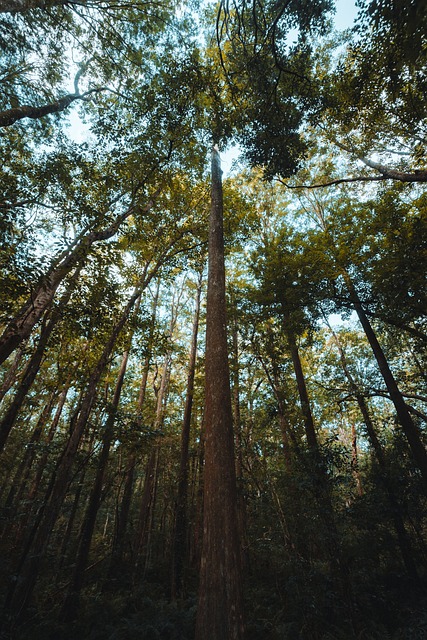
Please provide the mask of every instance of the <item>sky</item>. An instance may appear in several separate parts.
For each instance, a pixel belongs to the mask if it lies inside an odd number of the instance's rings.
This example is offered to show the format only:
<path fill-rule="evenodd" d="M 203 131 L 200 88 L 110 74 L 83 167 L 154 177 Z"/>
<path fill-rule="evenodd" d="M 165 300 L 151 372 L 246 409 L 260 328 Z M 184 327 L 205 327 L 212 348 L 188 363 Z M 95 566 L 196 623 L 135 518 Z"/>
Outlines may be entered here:
<path fill-rule="evenodd" d="M 357 12 L 354 0 L 336 0 L 336 5 L 335 24 L 337 28 L 341 30 L 350 27 L 353 23 Z"/>

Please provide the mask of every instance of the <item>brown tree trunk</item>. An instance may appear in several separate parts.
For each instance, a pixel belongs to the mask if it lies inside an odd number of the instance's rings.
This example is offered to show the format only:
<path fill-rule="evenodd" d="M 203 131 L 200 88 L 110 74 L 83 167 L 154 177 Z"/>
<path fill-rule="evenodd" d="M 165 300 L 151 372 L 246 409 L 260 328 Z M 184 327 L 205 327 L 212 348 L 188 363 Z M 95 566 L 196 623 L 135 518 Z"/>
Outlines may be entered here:
<path fill-rule="evenodd" d="M 244 637 L 241 556 L 237 514 L 237 498 L 232 414 L 227 342 L 223 226 L 223 204 L 220 160 L 218 151 L 215 147 L 212 152 L 212 195 L 209 229 L 209 263 L 207 300 L 205 410 L 204 518 L 203 523 L 203 536 L 195 639 L 200 640 L 239 640 Z"/>
<path fill-rule="evenodd" d="M 69 273 L 78 265 L 83 265 L 91 248 L 94 243 L 111 238 L 116 234 L 121 224 L 134 212 L 134 206 L 131 206 L 123 213 L 106 229 L 91 231 L 76 241 L 74 248 L 58 258 L 45 276 L 43 277 L 28 301 L 24 304 L 6 328 L 0 338 L 0 365 L 15 350 L 24 339 L 30 335 L 35 325 L 41 318 L 51 303 L 60 284 Z M 158 194 L 159 189 L 145 207 L 146 213 L 151 209 Z"/>
<path fill-rule="evenodd" d="M 97 395 L 97 389 L 101 376 L 105 369 L 118 337 L 127 321 L 129 314 L 140 294 L 139 290 L 133 294 L 115 326 L 101 356 L 90 377 L 85 395 L 82 400 L 80 411 L 67 444 L 58 463 L 37 527 L 31 532 L 31 539 L 27 544 L 18 567 L 19 581 L 15 581 L 10 590 L 7 599 L 7 607 L 12 617 L 18 618 L 24 613 L 29 602 L 36 583 L 46 548 L 63 502 L 71 475 L 72 465 L 81 439 Z"/>
<path fill-rule="evenodd" d="M 2 451 L 24 401 L 38 373 L 46 348 L 49 339 L 53 330 L 60 319 L 64 309 L 68 303 L 77 281 L 82 267 L 79 265 L 68 285 L 66 291 L 61 297 L 56 307 L 47 319 L 45 315 L 42 325 L 39 340 L 36 349 L 30 359 L 11 404 L 0 424 L 0 452 Z"/>
<path fill-rule="evenodd" d="M 14 359 L 10 367 L 5 376 L 0 388 L 0 404 L 9 390 L 13 385 L 17 377 L 17 372 L 23 353 L 24 349 L 20 347 L 16 352 Z"/>
<path fill-rule="evenodd" d="M 35 428 L 28 443 L 21 461 L 18 467 L 11 485 L 5 504 L 5 508 L 8 509 L 12 506 L 14 500 L 19 501 L 25 489 L 36 453 L 36 447 L 40 440 L 53 405 L 54 397 L 53 393 L 51 397 L 42 411 Z"/>
<path fill-rule="evenodd" d="M 37 464 L 35 476 L 32 481 L 28 495 L 28 501 L 33 501 L 38 491 L 39 485 L 45 469 L 49 454 L 49 448 L 46 446 L 43 454 Z M 65 387 L 61 393 L 57 409 L 45 441 L 45 445 L 47 445 L 52 441 L 58 426 L 59 422 L 70 386 L 71 380 L 70 378 L 67 382 Z"/>
<path fill-rule="evenodd" d="M 298 348 L 294 334 L 290 331 L 285 329 L 295 374 L 303 419 L 304 423 L 306 438 L 309 449 L 313 452 L 318 452 L 318 445 L 317 438 L 306 385 Z"/>
<path fill-rule="evenodd" d="M 92 539 L 99 507 L 101 502 L 102 489 L 109 456 L 110 447 L 113 436 L 113 429 L 127 367 L 129 353 L 127 350 L 123 355 L 111 404 L 102 439 L 102 447 L 99 457 L 97 471 L 82 525 L 78 550 L 70 585 L 60 615 L 62 621 L 69 622 L 75 619 L 79 610 L 80 595 L 83 585 L 84 573 L 87 566 Z"/>
<path fill-rule="evenodd" d="M 149 454 L 145 472 L 144 480 L 135 545 L 134 546 L 134 565 L 133 574 L 135 579 L 140 571 L 142 565 L 147 566 L 150 553 L 151 527 L 153 520 L 153 515 L 155 503 L 160 448 L 160 444 L 157 441 L 152 448 Z M 170 360 L 170 354 L 166 354 L 163 366 L 161 383 L 157 393 L 156 414 L 153 426 L 153 431 L 158 432 L 162 427 L 168 388 Z"/>
<path fill-rule="evenodd" d="M 399 389 L 384 353 L 379 343 L 375 333 L 364 310 L 353 284 L 346 273 L 346 283 L 349 289 L 352 302 L 369 343 L 389 393 L 390 398 L 394 405 L 398 418 L 406 437 L 414 459 L 420 471 L 423 480 L 424 490 L 427 494 L 427 452 L 418 430 L 411 417 L 404 399 Z"/>
<path fill-rule="evenodd" d="M 202 280 L 202 275 L 200 275 L 197 290 L 191 342 L 188 373 L 186 395 L 186 400 L 184 412 L 181 439 L 180 467 L 179 472 L 175 514 L 175 527 L 172 546 L 172 568 L 171 595 L 172 599 L 183 596 L 185 592 L 184 570 L 186 554 L 187 510 L 188 478 L 188 458 L 194 387 L 197 352 L 197 345 L 200 310 L 200 304 Z"/>
<path fill-rule="evenodd" d="M 387 466 L 386 460 L 365 400 L 350 372 L 344 350 L 337 335 L 328 324 L 338 349 L 342 367 L 358 405 L 363 418 L 369 440 L 374 451 L 379 467 L 384 488 L 387 494 L 394 524 L 403 561 L 409 576 L 414 579 L 418 579 L 418 574 L 414 560 L 413 554 L 409 537 L 405 526 L 401 507 L 394 491 Z"/>

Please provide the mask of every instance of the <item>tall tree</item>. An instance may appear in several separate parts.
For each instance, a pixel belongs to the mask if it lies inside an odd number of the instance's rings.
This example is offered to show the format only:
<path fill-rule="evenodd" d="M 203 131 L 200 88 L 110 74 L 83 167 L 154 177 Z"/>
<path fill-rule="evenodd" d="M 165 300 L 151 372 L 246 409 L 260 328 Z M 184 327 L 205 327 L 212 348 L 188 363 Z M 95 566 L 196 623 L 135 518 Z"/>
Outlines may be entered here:
<path fill-rule="evenodd" d="M 212 150 L 211 168 L 212 184 L 209 229 L 207 310 L 206 331 L 205 406 L 205 440 L 203 544 L 200 567 L 198 604 L 196 626 L 196 640 L 204 640 L 208 637 L 214 640 L 239 640 L 244 637 L 242 590 L 241 551 L 239 538 L 232 410 L 228 358 L 225 283 L 223 224 L 223 201 L 219 150 L 215 146 Z"/>

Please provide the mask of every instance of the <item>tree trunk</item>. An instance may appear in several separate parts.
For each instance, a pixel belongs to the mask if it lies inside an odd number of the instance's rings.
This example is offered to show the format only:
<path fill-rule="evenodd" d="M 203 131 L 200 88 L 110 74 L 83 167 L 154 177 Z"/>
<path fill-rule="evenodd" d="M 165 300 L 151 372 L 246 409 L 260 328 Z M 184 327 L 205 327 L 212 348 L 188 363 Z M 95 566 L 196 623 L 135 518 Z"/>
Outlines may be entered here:
<path fill-rule="evenodd" d="M 126 534 L 131 506 L 134 483 L 135 469 L 137 461 L 136 451 L 132 450 L 127 461 L 124 483 L 123 493 L 117 504 L 115 528 L 111 556 L 106 585 L 111 583 L 119 577 L 123 578 L 122 582 L 124 583 L 128 580 L 123 565 L 123 561 L 126 538 Z"/>
<path fill-rule="evenodd" d="M 306 438 L 309 449 L 313 452 L 318 452 L 318 443 L 312 414 L 304 375 L 302 368 L 301 361 L 298 348 L 294 334 L 285 328 L 287 338 L 296 379 L 302 414 L 304 422 Z"/>
<path fill-rule="evenodd" d="M 344 350 L 340 342 L 338 337 L 328 323 L 329 328 L 332 334 L 338 349 L 340 356 L 341 363 L 344 373 L 348 380 L 351 390 L 355 397 L 364 421 L 368 437 L 375 454 L 379 467 L 384 488 L 387 494 L 394 524 L 403 561 L 409 576 L 413 579 L 418 579 L 418 574 L 414 560 L 413 554 L 409 537 L 406 530 L 400 505 L 393 488 L 383 451 L 373 423 L 365 400 L 350 372 Z"/>
<path fill-rule="evenodd" d="M 67 444 L 58 463 L 37 527 L 31 534 L 32 539 L 27 545 L 20 562 L 17 573 L 20 574 L 20 580 L 15 581 L 10 590 L 7 599 L 7 606 L 12 617 L 18 618 L 24 613 L 29 602 L 40 570 L 42 560 L 55 523 L 59 514 L 67 489 L 71 474 L 72 465 L 81 439 L 96 398 L 99 381 L 113 350 L 118 337 L 127 321 L 129 314 L 140 294 L 139 290 L 132 295 L 119 320 L 114 327 L 102 354 L 90 377 L 85 395 L 82 400 L 80 411 Z"/>
<path fill-rule="evenodd" d="M 346 273 L 346 281 L 354 307 L 372 350 L 395 408 L 397 415 L 410 447 L 414 459 L 420 471 L 423 480 L 424 490 L 427 494 L 427 451 L 422 441 L 418 430 L 411 417 L 404 399 L 398 387 L 383 351 L 379 343 L 375 333 L 364 311 L 363 307 L 353 284 Z"/>
<path fill-rule="evenodd" d="M 116 234 L 121 224 L 134 212 L 134 206 L 131 206 L 123 213 L 107 228 L 102 230 L 95 230 L 85 235 L 76 242 L 74 248 L 55 261 L 47 274 L 43 277 L 28 301 L 24 304 L 7 327 L 0 338 L 0 365 L 15 350 L 24 339 L 30 335 L 34 327 L 51 303 L 60 284 L 69 273 L 78 265 L 83 265 L 92 245 L 97 242 L 111 238 Z M 149 211 L 152 207 L 156 198 L 160 191 L 157 190 L 146 206 L 145 212 Z"/>
<path fill-rule="evenodd" d="M 206 359 L 204 505 L 203 536 L 195 639 L 200 640 L 241 640 L 244 636 L 241 557 L 237 513 L 237 498 L 232 414 L 227 342 L 223 224 L 223 204 L 220 160 L 218 151 L 215 147 L 212 152 L 212 175 L 211 208 L 209 227 L 209 261 L 207 302 Z"/>
<path fill-rule="evenodd" d="M 298 348 L 294 333 L 285 327 L 296 379 L 305 429 L 306 438 L 309 450 L 309 465 L 303 459 L 303 464 L 311 473 L 313 480 L 313 491 L 318 504 L 319 514 L 324 523 L 327 537 L 327 546 L 332 575 L 337 581 L 342 592 L 342 595 L 351 619 L 353 618 L 353 596 L 348 567 L 341 551 L 341 546 L 332 499 L 331 487 L 325 466 L 319 448 L 317 436 Z"/>
<path fill-rule="evenodd" d="M 46 315 L 42 324 L 40 336 L 36 349 L 31 358 L 26 368 L 13 400 L 0 424 L 0 452 L 2 451 L 24 401 L 38 373 L 45 351 L 48 341 L 57 323 L 60 319 L 65 308 L 68 303 L 77 281 L 82 267 L 79 265 L 68 285 L 66 291 L 61 297 L 56 308 L 52 312 L 46 322 Z"/>
<path fill-rule="evenodd" d="M 13 362 L 6 374 L 0 388 L 0 404 L 9 390 L 13 385 L 17 377 L 17 372 L 23 353 L 24 349 L 20 347 L 16 352 Z"/>
<path fill-rule="evenodd" d="M 184 414 L 181 437 L 181 444 L 180 465 L 178 481 L 178 491 L 176 500 L 175 521 L 172 554 L 172 572 L 171 593 L 172 599 L 184 596 L 185 586 L 183 573 L 185 564 L 186 552 L 187 512 L 188 477 L 188 457 L 192 411 L 197 350 L 198 329 L 199 324 L 202 277 L 200 274 L 197 291 L 191 342 Z"/>
<path fill-rule="evenodd" d="M 15 499 L 19 501 L 25 489 L 36 453 L 36 447 L 40 440 L 53 405 L 54 397 L 53 393 L 48 402 L 43 409 L 39 418 L 36 426 L 32 434 L 21 461 L 18 467 L 11 485 L 5 504 L 5 509 L 10 509 Z"/>
<path fill-rule="evenodd" d="M 363 491 L 361 479 L 359 470 L 357 436 L 356 426 L 352 423 L 351 430 L 351 440 L 352 460 L 351 465 L 352 471 L 355 481 L 358 495 L 361 496 L 363 495 Z"/>
<path fill-rule="evenodd" d="M 102 447 L 99 457 L 96 476 L 82 524 L 79 546 L 70 585 L 61 611 L 60 618 L 63 622 L 69 622 L 75 619 L 79 610 L 80 594 L 83 585 L 84 573 L 86 569 L 97 515 L 100 504 L 105 473 L 107 466 L 112 438 L 114 433 L 113 429 L 127 367 L 129 351 L 125 351 L 123 355 L 119 372 L 108 417 L 105 425 L 102 440 Z"/>
<path fill-rule="evenodd" d="M 145 473 L 144 480 L 135 545 L 134 546 L 134 566 L 133 573 L 134 579 L 137 577 L 142 565 L 147 566 L 150 551 L 149 548 L 149 543 L 151 539 L 151 525 L 153 522 L 153 514 L 155 502 L 156 489 L 160 449 L 160 445 L 157 441 L 153 446 L 149 454 Z M 166 353 L 163 366 L 161 384 L 157 393 L 156 414 L 153 425 L 154 432 L 158 432 L 162 426 L 167 395 L 169 377 L 170 355 Z"/>
<path fill-rule="evenodd" d="M 236 467 L 237 497 L 239 531 L 239 535 L 242 551 L 242 567 L 245 572 L 248 566 L 248 558 L 247 551 L 249 547 L 246 532 L 246 525 L 247 519 L 245 495 L 243 489 L 244 485 L 243 468 L 243 446 L 241 417 L 240 406 L 240 385 L 239 352 L 238 327 L 235 307 L 233 303 L 232 334 L 232 385 L 231 389 L 232 399 L 232 410 L 236 452 Z"/>

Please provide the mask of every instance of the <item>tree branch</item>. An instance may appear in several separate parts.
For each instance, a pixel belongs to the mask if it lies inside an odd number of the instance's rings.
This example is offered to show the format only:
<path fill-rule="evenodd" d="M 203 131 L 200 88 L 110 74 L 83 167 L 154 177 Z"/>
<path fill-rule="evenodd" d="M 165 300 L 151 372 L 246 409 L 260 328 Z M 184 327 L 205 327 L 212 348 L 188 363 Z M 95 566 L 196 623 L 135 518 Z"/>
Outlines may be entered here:
<path fill-rule="evenodd" d="M 427 170 L 423 169 L 416 169 L 412 171 L 403 171 L 390 168 L 380 163 L 374 161 L 358 153 L 353 149 L 333 139 L 333 143 L 342 150 L 354 156 L 368 167 L 376 171 L 381 175 L 362 176 L 339 178 L 320 183 L 297 185 L 291 185 L 279 178 L 276 179 L 288 189 L 314 189 L 327 187 L 344 183 L 364 182 L 368 182 L 390 180 L 413 183 L 418 182 L 427 182 Z"/>
<path fill-rule="evenodd" d="M 307 184 L 299 185 L 289 185 L 283 180 L 277 177 L 277 181 L 284 185 L 287 189 L 314 189 L 326 187 L 336 185 L 343 183 L 363 182 L 372 181 L 380 181 L 388 179 L 387 177 L 383 176 L 357 176 L 359 177 L 348 178 L 344 178 L 332 180 L 324 183 Z"/>
<path fill-rule="evenodd" d="M 68 94 L 65 96 L 52 103 L 38 107 L 27 105 L 23 105 L 0 112 L 0 127 L 5 127 L 10 126 L 19 120 L 26 118 L 36 119 L 41 118 L 48 114 L 60 112 L 69 107 L 71 103 L 77 100 L 85 100 L 92 94 L 107 90 L 106 86 L 98 88 L 91 89 L 83 93 Z"/>

